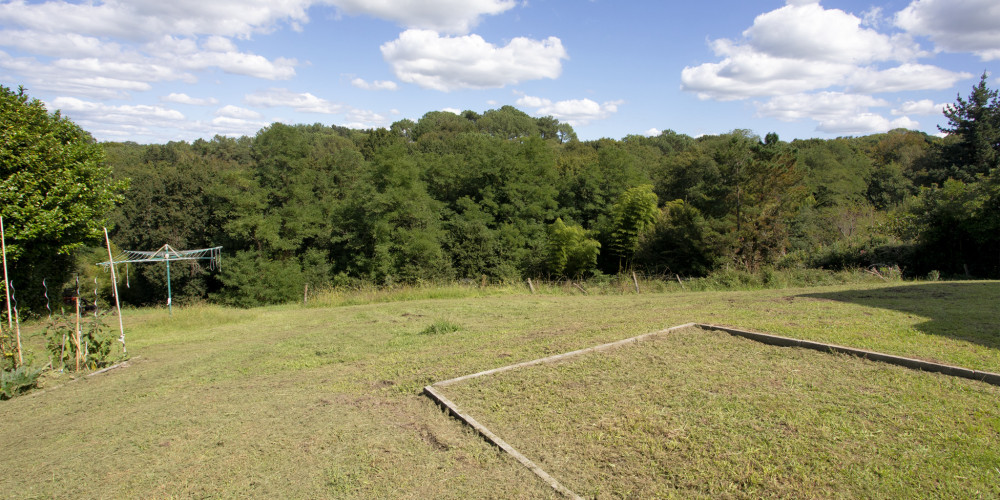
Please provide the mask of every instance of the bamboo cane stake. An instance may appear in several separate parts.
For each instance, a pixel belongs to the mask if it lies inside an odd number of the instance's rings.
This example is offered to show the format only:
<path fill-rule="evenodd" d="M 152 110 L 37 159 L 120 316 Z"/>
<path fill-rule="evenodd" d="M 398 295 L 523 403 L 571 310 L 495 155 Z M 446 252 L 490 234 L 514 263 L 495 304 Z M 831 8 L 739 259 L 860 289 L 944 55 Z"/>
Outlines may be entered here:
<path fill-rule="evenodd" d="M 20 330 L 18 309 L 16 303 L 16 290 L 14 290 L 13 283 L 9 283 L 12 290 L 11 298 L 13 303 L 14 324 L 14 328 L 16 340 L 17 356 L 17 366 L 23 365 L 23 353 Z"/>
<path fill-rule="evenodd" d="M 15 321 L 15 331 L 17 351 L 18 361 L 18 366 L 22 366 L 24 364 L 23 357 L 23 353 L 21 339 L 21 334 L 20 330 L 18 313 L 16 308 L 14 309 Z"/>
<path fill-rule="evenodd" d="M 120 328 L 120 334 L 119 341 L 121 342 L 123 349 L 123 354 L 127 354 L 127 351 L 125 341 L 125 334 L 124 330 L 116 279 L 115 268 L 107 230 L 105 226 L 104 231 L 109 258 L 111 273 L 111 280 L 113 284 L 113 289 L 117 314 Z"/>
<path fill-rule="evenodd" d="M 81 343 L 80 318 L 80 299 L 77 295 L 74 299 L 76 308 L 75 321 L 75 332 L 73 340 L 76 347 L 75 366 L 76 371 L 80 371 L 80 363 L 82 354 Z"/>

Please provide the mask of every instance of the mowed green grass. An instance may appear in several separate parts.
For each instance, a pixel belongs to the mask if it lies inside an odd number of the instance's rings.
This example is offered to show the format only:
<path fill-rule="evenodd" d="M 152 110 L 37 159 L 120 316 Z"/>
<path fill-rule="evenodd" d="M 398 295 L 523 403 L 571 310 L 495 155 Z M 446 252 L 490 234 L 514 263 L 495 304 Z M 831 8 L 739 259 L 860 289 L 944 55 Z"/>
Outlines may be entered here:
<path fill-rule="evenodd" d="M 870 498 L 998 498 L 1000 490 L 1000 387 L 938 374 L 926 373 L 843 355 L 769 346 L 722 332 L 687 328 L 649 340 L 559 361 L 476 378 L 439 388 L 449 399 L 578 494 L 590 498 L 756 498 L 774 496 L 785 498 L 835 497 Z"/>
<path fill-rule="evenodd" d="M 382 498 L 545 498 L 555 496 L 539 479 L 445 414 L 419 392 L 424 385 L 474 372 L 604 343 L 692 321 L 723 324 L 1000 372 L 1000 282 L 960 282 L 846 286 L 742 292 L 594 295 L 467 294 L 461 297 L 324 307 L 289 306 L 243 310 L 205 306 L 176 308 L 172 317 L 164 310 L 125 311 L 131 366 L 72 383 L 46 377 L 46 391 L 0 403 L 0 444 L 7 458 L 0 462 L 0 492 L 7 497 L 235 497 L 256 496 Z M 768 496 L 782 493 L 763 482 L 732 493 Z M 840 486 L 816 482 L 816 490 L 803 489 L 805 496 L 822 496 Z M 703 439 L 723 447 L 726 436 L 709 433 Z M 995 426 L 985 417 L 974 421 Z M 458 328 L 432 328 L 437 323 Z M 935 496 L 931 489 L 917 495 Z"/>

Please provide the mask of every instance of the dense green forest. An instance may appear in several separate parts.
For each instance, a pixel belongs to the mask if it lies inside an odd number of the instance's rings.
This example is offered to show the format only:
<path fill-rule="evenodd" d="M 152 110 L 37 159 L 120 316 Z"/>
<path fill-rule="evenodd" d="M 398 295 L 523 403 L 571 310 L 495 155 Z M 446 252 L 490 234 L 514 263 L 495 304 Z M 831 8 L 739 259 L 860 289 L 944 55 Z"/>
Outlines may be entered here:
<path fill-rule="evenodd" d="M 945 138 L 902 129 L 863 137 L 782 141 L 775 133 L 761 137 L 747 130 L 694 138 L 667 130 L 659 135 L 580 141 L 571 127 L 550 117 L 534 118 L 510 106 L 483 112 L 429 112 L 416 122 L 401 119 L 388 129 L 356 130 L 334 126 L 273 124 L 252 136 L 150 145 L 102 143 L 112 182 L 123 187 L 123 198 L 108 215 L 112 242 L 121 249 L 153 250 L 167 243 L 178 249 L 224 246 L 222 269 L 210 271 L 196 264 L 176 265 L 172 279 L 175 298 L 186 300 L 204 298 L 241 306 L 290 300 L 300 295 L 305 284 L 314 287 L 368 283 L 385 284 L 462 279 L 506 281 L 530 277 L 573 278 L 631 270 L 652 275 L 703 276 L 723 268 L 755 272 L 774 268 L 898 266 L 905 275 L 1000 276 L 1000 103 L 984 77 L 969 96 L 946 108 Z M 123 299 L 136 304 L 162 301 L 165 273 L 161 266 L 132 267 Z M 101 256 L 79 251 L 81 270 Z"/>

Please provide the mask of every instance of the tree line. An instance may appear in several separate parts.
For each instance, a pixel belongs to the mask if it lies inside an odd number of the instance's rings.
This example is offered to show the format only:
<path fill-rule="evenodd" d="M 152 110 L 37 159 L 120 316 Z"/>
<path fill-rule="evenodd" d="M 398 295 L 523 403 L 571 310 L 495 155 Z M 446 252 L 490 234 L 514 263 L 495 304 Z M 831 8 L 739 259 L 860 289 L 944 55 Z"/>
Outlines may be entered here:
<path fill-rule="evenodd" d="M 166 243 L 181 249 L 225 246 L 222 269 L 211 273 L 195 264 L 173 268 L 174 293 L 180 300 L 207 297 L 223 303 L 245 306 L 295 299 L 304 288 L 359 283 L 387 284 L 460 279 L 507 281 L 531 277 L 572 278 L 631 270 L 654 274 L 701 276 L 726 268 L 755 272 L 774 267 L 858 267 L 896 265 L 912 276 L 934 271 L 947 275 L 1000 276 L 1000 172 L 1000 104 L 985 75 L 967 98 L 960 97 L 945 110 L 944 138 L 902 129 L 868 136 L 784 141 L 773 133 L 761 137 L 746 129 L 696 138 L 668 130 L 658 135 L 579 141 L 571 127 L 550 117 L 534 118 L 510 106 L 484 112 L 429 112 L 417 121 L 400 120 L 387 129 L 357 130 L 334 126 L 272 124 L 253 136 L 146 145 L 124 142 L 92 144 L 104 155 L 101 178 L 114 208 L 102 205 L 114 242 L 119 248 L 152 250 Z M 151 266 L 131 269 L 131 284 L 122 297 L 139 304 L 160 301 L 165 283 L 165 270 Z M 17 177 L 18 163 L 4 158 L 5 182 Z"/>

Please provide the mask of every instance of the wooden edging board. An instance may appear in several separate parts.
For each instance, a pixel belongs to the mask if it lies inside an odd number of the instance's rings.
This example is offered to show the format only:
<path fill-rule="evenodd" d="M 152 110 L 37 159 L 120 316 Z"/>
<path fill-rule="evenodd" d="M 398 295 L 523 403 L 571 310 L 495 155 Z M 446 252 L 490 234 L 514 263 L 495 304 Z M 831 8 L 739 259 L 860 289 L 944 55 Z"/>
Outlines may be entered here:
<path fill-rule="evenodd" d="M 1000 374 L 865 350 L 756 332 L 717 325 L 697 323 L 688 323 L 614 342 L 462 376 L 425 386 L 422 392 L 453 416 L 474 429 L 488 442 L 496 446 L 513 457 L 562 495 L 575 499 L 582 499 L 501 438 L 463 411 L 453 402 L 437 391 L 435 387 L 443 387 L 471 379 L 526 367 L 556 362 L 588 353 L 612 349 L 626 344 L 638 342 L 679 330 L 693 327 L 724 332 L 766 344 L 783 347 L 797 347 L 826 352 L 841 353 L 913 369 L 970 379 L 1000 386 Z"/>
<path fill-rule="evenodd" d="M 798 347 L 825 352 L 835 352 L 919 370 L 937 373 L 980 381 L 993 385 L 1000 386 L 1000 374 L 949 365 L 866 350 L 824 343 L 802 340 L 774 335 L 754 332 L 722 326 L 705 324 L 697 324 L 700 328 L 722 331 L 730 334 L 757 341 L 766 344 L 785 347 Z"/>
<path fill-rule="evenodd" d="M 68 384 L 114 370 L 130 366 L 131 362 L 141 359 L 141 356 L 136 356 L 115 364 L 90 373 L 86 374 L 79 378 L 74 378 L 62 384 L 46 388 L 28 392 L 24 397 L 31 397 L 45 393 L 62 387 Z"/>

